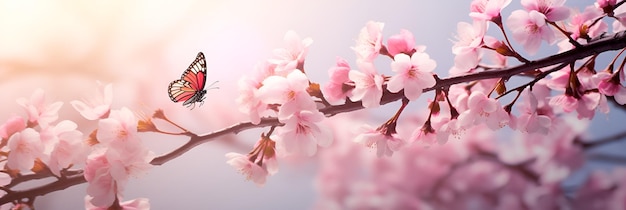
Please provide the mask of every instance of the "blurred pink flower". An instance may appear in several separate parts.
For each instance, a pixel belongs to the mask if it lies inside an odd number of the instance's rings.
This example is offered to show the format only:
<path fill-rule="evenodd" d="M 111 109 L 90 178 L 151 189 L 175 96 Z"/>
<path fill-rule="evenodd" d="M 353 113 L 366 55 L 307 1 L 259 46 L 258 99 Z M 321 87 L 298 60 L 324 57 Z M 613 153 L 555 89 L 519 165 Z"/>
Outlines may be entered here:
<path fill-rule="evenodd" d="M 431 87 L 435 85 L 436 81 L 432 73 L 436 66 L 436 62 L 430 58 L 428 54 L 421 52 L 415 52 L 410 57 L 405 54 L 397 54 L 391 64 L 391 68 L 396 74 L 387 82 L 387 89 L 391 92 L 398 92 L 404 88 L 404 95 L 410 100 L 415 100 L 422 94 L 423 89 Z"/>
<path fill-rule="evenodd" d="M 361 71 L 354 70 L 350 70 L 348 75 L 350 80 L 354 81 L 355 87 L 352 92 L 352 96 L 349 97 L 353 101 L 357 101 L 362 100 L 363 107 L 370 108 L 374 108 L 380 106 L 380 102 L 382 95 L 382 87 L 384 79 L 381 75 L 377 73 L 372 63 L 359 61 L 357 63 Z"/>
<path fill-rule="evenodd" d="M 352 49 L 356 52 L 358 60 L 369 62 L 374 60 L 378 56 L 383 45 L 382 44 L 383 39 L 382 34 L 384 23 L 380 22 L 369 21 L 364 28 L 362 28 L 360 32 L 356 41 L 356 45 Z"/>
<path fill-rule="evenodd" d="M 95 93 L 95 95 L 90 99 L 83 99 L 82 101 L 76 100 L 71 101 L 70 103 L 85 119 L 92 120 L 106 118 L 110 111 L 113 95 L 112 84 L 108 84 L 102 88 L 102 84 L 98 83 L 101 89 Z"/>
<path fill-rule="evenodd" d="M 298 34 L 293 31 L 288 31 L 285 35 L 284 40 L 287 46 L 284 48 L 275 49 L 274 52 L 275 58 L 267 60 L 272 64 L 276 64 L 276 73 L 280 75 L 285 75 L 298 68 L 303 64 L 308 51 L 308 47 L 312 44 L 313 40 L 311 38 L 307 38 L 301 39 Z"/>
<path fill-rule="evenodd" d="M 296 112 L 288 118 L 281 121 L 286 124 L 279 130 L 278 138 L 276 140 L 277 148 L 280 148 L 279 152 L 284 152 L 284 155 L 294 155 L 292 154 L 312 156 L 317 152 L 317 146 L 328 147 L 332 142 L 333 138 L 329 128 L 325 126 L 322 122 L 325 118 L 323 114 L 316 110 L 302 110 Z"/>
<path fill-rule="evenodd" d="M 251 180 L 259 186 L 263 186 L 265 184 L 267 176 L 269 175 L 268 171 L 257 164 L 252 162 L 248 157 L 248 156 L 237 153 L 230 152 L 225 155 L 228 159 L 227 163 L 236 169 L 245 176 L 247 180 Z"/>
<path fill-rule="evenodd" d="M 59 140 L 54 147 L 50 155 L 50 159 L 47 164 L 49 168 L 56 176 L 60 176 L 60 172 L 61 170 L 70 166 L 74 166 L 79 165 L 84 163 L 89 151 L 89 147 L 85 143 L 83 139 L 83 134 L 79 131 L 73 130 L 71 131 L 65 132 L 58 135 Z"/>
<path fill-rule="evenodd" d="M 546 20 L 552 22 L 564 20 L 569 17 L 570 10 L 567 6 L 563 6 L 566 0 L 521 0 L 522 6 L 528 11 L 536 11 L 543 14 Z"/>
<path fill-rule="evenodd" d="M 259 89 L 262 85 L 263 80 L 268 77 L 274 75 L 274 71 L 277 65 L 267 62 L 263 62 L 255 66 L 255 70 L 252 74 L 252 76 L 245 75 L 239 79 L 238 83 L 239 91 L 239 95 L 237 99 L 237 103 L 239 106 L 239 110 L 243 113 L 248 114 L 249 117 L 252 123 L 257 124 L 259 123 L 261 118 L 267 110 L 267 104 L 263 103 L 259 97 Z"/>
<path fill-rule="evenodd" d="M 131 200 L 130 200 L 119 203 L 121 210 L 149 210 L 150 206 L 149 199 L 145 198 L 139 198 Z M 108 207 L 99 207 L 92 204 L 91 201 L 94 198 L 88 195 L 86 196 L 85 197 L 85 206 L 86 210 L 107 210 L 110 208 Z"/>
<path fill-rule="evenodd" d="M 23 107 L 27 112 L 29 117 L 28 121 L 31 123 L 37 122 L 41 127 L 46 127 L 50 123 L 58 119 L 58 112 L 64 102 L 57 102 L 50 104 L 45 103 L 45 94 L 42 89 L 38 89 L 32 94 L 30 99 L 22 98 L 17 99 L 17 103 Z"/>
<path fill-rule="evenodd" d="M 21 171 L 22 172 L 30 171 L 33 167 L 36 159 L 43 156 L 44 146 L 41 141 L 40 136 L 38 132 L 31 128 L 26 128 L 20 132 L 13 134 L 8 140 L 8 147 L 10 151 L 8 156 L 8 160 L 6 164 L 9 168 Z"/>
<path fill-rule="evenodd" d="M 3 139 L 7 139 L 13 134 L 23 130 L 26 128 L 26 124 L 21 116 L 14 116 L 10 118 L 9 118 L 4 124 L 0 125 L 0 138 Z"/>
<path fill-rule="evenodd" d="M 469 16 L 473 18 L 478 20 L 489 21 L 497 21 L 501 19 L 501 14 L 502 9 L 510 4 L 511 0 L 473 0 L 470 6 L 470 12 Z"/>
<path fill-rule="evenodd" d="M 98 148 L 89 155 L 87 159 L 84 171 L 84 177 L 88 183 L 87 194 L 92 197 L 91 202 L 94 205 L 100 207 L 109 207 L 116 199 L 118 192 L 122 191 L 124 184 L 122 183 L 118 183 L 113 177 L 110 172 L 111 166 L 105 154 L 107 148 Z"/>
<path fill-rule="evenodd" d="M 336 65 L 332 67 L 328 70 L 330 81 L 320 89 L 329 103 L 334 104 L 344 102 L 347 97 L 351 96 L 351 89 L 346 89 L 347 84 L 346 83 L 350 82 L 349 75 L 350 67 L 347 61 L 340 57 L 336 57 Z"/>

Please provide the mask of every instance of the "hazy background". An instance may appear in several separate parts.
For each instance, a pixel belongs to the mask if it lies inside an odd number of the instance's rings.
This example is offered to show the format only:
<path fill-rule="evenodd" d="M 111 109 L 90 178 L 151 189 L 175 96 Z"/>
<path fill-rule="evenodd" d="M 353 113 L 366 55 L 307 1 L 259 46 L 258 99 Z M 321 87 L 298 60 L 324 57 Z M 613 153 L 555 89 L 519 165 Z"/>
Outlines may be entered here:
<path fill-rule="evenodd" d="M 287 30 L 295 30 L 302 38 L 310 37 L 315 41 L 309 50 L 305 67 L 312 81 L 322 83 L 327 82 L 327 69 L 334 64 L 336 56 L 343 56 L 354 66 L 355 55 L 351 49 L 359 31 L 369 20 L 384 22 L 384 37 L 399 33 L 400 29 L 407 29 L 414 33 L 417 44 L 427 45 L 427 52 L 438 62 L 437 72 L 444 78 L 452 65 L 451 40 L 456 32 L 456 22 L 469 20 L 469 1 L 436 1 L 402 0 L 385 2 L 369 0 L 344 0 L 296 1 L 280 0 L 258 1 L 251 0 L 217 1 L 76 1 L 68 0 L 46 1 L 8 1 L 0 1 L 0 98 L 0 123 L 12 115 L 26 115 L 14 100 L 20 97 L 28 97 L 37 88 L 45 89 L 49 101 L 58 100 L 65 101 L 61 117 L 65 119 L 81 119 L 69 104 L 70 100 L 86 98 L 95 91 L 97 81 L 114 84 L 114 109 L 124 106 L 149 115 L 156 109 L 163 109 L 168 117 L 197 133 L 206 133 L 247 119 L 236 110 L 237 80 L 243 75 L 251 72 L 255 64 L 270 57 L 273 49 L 285 46 L 281 40 Z M 317 197 L 312 184 L 316 166 L 309 161 L 293 163 L 281 163 L 281 171 L 268 179 L 266 186 L 261 188 L 248 181 L 225 163 L 224 153 L 231 151 L 246 153 L 263 130 L 252 130 L 241 134 L 237 142 L 232 143 L 233 136 L 205 144 L 162 166 L 156 167 L 145 177 L 133 180 L 126 188 L 124 198 L 148 197 L 154 209 L 309 209 Z M 209 90 L 205 104 L 192 110 L 171 102 L 166 91 L 170 81 L 177 79 L 194 58 L 198 51 L 205 52 L 208 69 L 208 83 L 218 79 L 219 90 Z M 42 209 L 82 209 L 86 184 L 37 198 L 36 207 Z M 624 115 L 597 115 L 591 135 L 595 137 L 607 136 L 624 127 L 618 123 Z M 162 154 L 185 142 L 185 138 L 148 134 L 144 138 L 157 154 Z M 86 132 L 93 128 L 94 122 L 79 121 L 80 128 Z M 504 13 L 508 15 L 513 8 L 519 8 L 519 3 L 515 0 Z M 385 107 L 377 110 L 384 113 L 392 109 Z M 389 61 L 383 61 L 380 66 L 387 67 Z M 573 0 L 569 5 L 583 4 Z M 380 69 L 384 73 L 390 74 L 389 69 Z"/>

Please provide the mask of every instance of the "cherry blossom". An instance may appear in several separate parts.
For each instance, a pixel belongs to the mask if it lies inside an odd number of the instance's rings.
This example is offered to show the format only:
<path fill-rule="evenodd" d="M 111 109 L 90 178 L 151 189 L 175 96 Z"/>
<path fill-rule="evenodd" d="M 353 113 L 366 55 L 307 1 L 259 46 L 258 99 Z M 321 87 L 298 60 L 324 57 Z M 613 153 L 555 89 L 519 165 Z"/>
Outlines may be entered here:
<path fill-rule="evenodd" d="M 101 89 L 90 99 L 85 99 L 81 101 L 77 100 L 70 101 L 70 104 L 86 119 L 90 120 L 94 120 L 102 118 L 106 118 L 110 110 L 111 105 L 113 96 L 112 84 L 108 84 L 103 87 L 102 88 L 102 84 L 98 83 Z"/>
<path fill-rule="evenodd" d="M 595 0 L 597 1 L 593 4 L 598 8 L 601 8 L 612 7 L 616 5 L 617 1 L 618 0 Z"/>
<path fill-rule="evenodd" d="M 119 203 L 121 210 L 149 210 L 150 206 L 149 199 L 145 198 L 139 198 L 131 200 L 130 200 Z M 92 197 L 88 195 L 85 198 L 85 206 L 86 210 L 107 210 L 110 208 L 108 207 L 102 207 L 96 206 L 91 203 Z"/>
<path fill-rule="evenodd" d="M 17 103 L 23 107 L 27 111 L 29 123 L 33 123 L 37 122 L 40 126 L 45 127 L 50 123 L 58 119 L 58 112 L 64 102 L 56 102 L 48 105 L 45 101 L 45 94 L 42 89 L 38 89 L 32 94 L 30 99 L 22 98 L 17 99 Z"/>
<path fill-rule="evenodd" d="M 415 46 L 415 39 L 412 33 L 408 30 L 402 29 L 399 34 L 389 37 L 387 41 L 387 50 L 390 55 L 394 56 L 400 53 L 403 53 L 408 55 L 413 54 L 414 51 L 419 51 L 421 52 L 425 50 L 425 46 Z"/>
<path fill-rule="evenodd" d="M 257 124 L 260 122 L 260 118 L 265 115 L 267 108 L 267 104 L 262 103 L 261 98 L 260 100 L 258 90 L 262 85 L 264 79 L 275 74 L 276 65 L 268 62 L 264 62 L 255 66 L 255 70 L 251 76 L 247 75 L 243 77 L 238 81 L 239 93 L 240 93 L 237 99 L 236 99 L 239 106 L 239 110 L 243 113 L 247 114 L 250 118 L 252 123 Z"/>
<path fill-rule="evenodd" d="M 581 38 L 586 39 L 600 35 L 608 30 L 608 25 L 604 22 L 598 22 L 593 25 L 591 25 L 596 19 L 602 15 L 603 12 L 592 6 L 588 6 L 590 7 L 586 7 L 582 13 L 577 12 L 572 15 L 570 23 L 571 27 L 570 31 L 573 33 L 570 36 L 575 40 Z"/>
<path fill-rule="evenodd" d="M 25 129 L 26 128 L 26 124 L 24 120 L 21 116 L 13 116 L 7 120 L 4 124 L 0 125 L 0 138 L 3 139 L 7 139 L 15 133 L 16 133 Z"/>
<path fill-rule="evenodd" d="M 110 172 L 112 177 L 119 183 L 126 183 L 129 178 L 138 178 L 147 173 L 153 166 L 149 163 L 155 156 L 155 154 L 146 148 L 142 148 L 132 152 L 112 149 L 108 149 L 105 155 L 110 164 Z"/>
<path fill-rule="evenodd" d="M 329 103 L 334 104 L 344 102 L 347 97 L 351 96 L 351 88 L 354 88 L 346 83 L 352 82 L 350 81 L 349 76 L 350 67 L 347 61 L 343 58 L 337 57 L 336 61 L 336 65 L 332 67 L 328 70 L 330 81 L 320 89 Z"/>
<path fill-rule="evenodd" d="M 263 86 L 258 90 L 259 97 L 264 104 L 281 104 L 278 114 L 279 120 L 284 120 L 299 110 L 314 109 L 315 105 L 312 99 L 306 90 L 309 85 L 309 81 L 305 74 L 298 70 L 289 73 L 288 77 L 274 76 L 270 76 L 263 81 Z"/>
<path fill-rule="evenodd" d="M 394 60 L 391 64 L 391 69 L 398 74 L 396 74 L 387 82 L 387 89 L 392 92 L 398 92 L 404 88 L 404 95 L 410 100 L 415 100 L 420 96 L 424 89 L 435 85 L 436 81 L 431 72 L 433 71 L 436 66 L 436 62 L 430 58 L 428 54 L 421 52 L 415 52 L 410 57 L 405 54 L 397 54 L 394 58 Z"/>
<path fill-rule="evenodd" d="M 544 134 L 548 134 L 552 122 L 552 118 L 542 113 L 538 109 L 538 105 L 539 103 L 535 94 L 529 91 L 526 91 L 526 99 L 520 109 L 521 114 L 516 118 L 512 118 L 514 126 L 510 126 L 516 128 L 519 130 L 530 133 L 537 132 Z M 537 89 L 537 87 L 534 88 Z"/>
<path fill-rule="evenodd" d="M 135 116 L 129 109 L 125 107 L 119 110 L 112 110 L 108 118 L 99 120 L 98 124 L 97 139 L 102 144 L 132 152 L 141 146 L 141 142 L 138 138 L 137 133 L 137 121 Z"/>
<path fill-rule="evenodd" d="M 8 140 L 8 147 L 10 150 L 8 157 L 8 161 L 6 164 L 9 168 L 21 171 L 21 172 L 30 171 L 33 167 L 36 159 L 43 156 L 44 146 L 41 141 L 40 136 L 38 132 L 31 128 L 26 128 L 20 132 L 13 134 Z"/>
<path fill-rule="evenodd" d="M 559 21 L 569 18 L 570 9 L 564 6 L 565 0 L 521 0 L 522 6 L 528 11 L 536 11 L 543 14 L 546 20 L 552 22 Z"/>
<path fill-rule="evenodd" d="M 357 101 L 361 100 L 364 107 L 369 108 L 374 108 L 380 106 L 380 102 L 382 95 L 382 87 L 384 80 L 384 78 L 376 72 L 375 66 L 371 63 L 363 62 L 357 62 L 358 65 L 361 71 L 355 70 L 350 70 L 348 75 L 350 80 L 354 81 L 355 87 L 352 92 L 352 96 L 349 97 L 353 101 Z"/>
<path fill-rule="evenodd" d="M 382 43 L 383 39 L 382 34 L 382 30 L 384 26 L 384 23 L 371 21 L 366 24 L 365 28 L 362 28 L 357 39 L 356 44 L 353 48 L 357 54 L 357 58 L 364 61 L 369 62 L 373 60 L 377 57 L 380 52 L 381 48 L 383 47 Z"/>
<path fill-rule="evenodd" d="M 501 10 L 505 7 L 510 4 L 511 0 L 473 0 L 470 6 L 470 12 L 469 16 L 475 19 L 489 21 L 501 21 Z"/>
<path fill-rule="evenodd" d="M 458 118 L 460 125 L 464 127 L 473 125 L 478 124 L 486 123 L 488 127 L 494 130 L 501 128 L 509 123 L 509 116 L 495 99 L 489 98 L 483 93 L 478 91 L 473 91 L 470 95 L 468 99 L 468 109 L 460 114 Z"/>
<path fill-rule="evenodd" d="M 82 164 L 87 156 L 89 149 L 83 140 L 83 133 L 77 130 L 77 124 L 68 120 L 64 120 L 55 125 L 52 125 L 42 129 L 40 132 L 41 141 L 44 146 L 44 154 L 45 156 L 40 159 L 46 163 L 53 174 L 60 176 L 60 170 L 68 167 L 71 165 L 78 165 Z"/>
<path fill-rule="evenodd" d="M 613 75 L 605 71 L 602 71 L 592 76 L 593 81 L 597 86 L 600 93 L 609 96 L 614 96 L 617 103 L 622 105 L 626 103 L 626 88 L 619 82 L 619 78 L 617 75 Z"/>
<path fill-rule="evenodd" d="M 236 153 L 226 153 L 226 158 L 230 159 L 226 162 L 232 166 L 245 176 L 247 180 L 251 180 L 259 186 L 263 186 L 265 184 L 267 176 L 269 175 L 268 171 L 257 164 L 250 161 L 248 156 Z"/>
<path fill-rule="evenodd" d="M 390 157 L 394 152 L 399 150 L 406 143 L 396 135 L 398 134 L 386 134 L 382 132 L 377 128 L 370 127 L 369 125 L 363 125 L 360 129 L 360 134 L 353 140 L 356 142 L 364 145 L 371 148 L 376 148 L 376 153 L 378 157 L 386 156 Z"/>
<path fill-rule="evenodd" d="M 88 148 L 83 139 L 83 134 L 79 131 L 73 130 L 71 131 L 65 132 L 58 135 L 59 140 L 54 147 L 50 155 L 50 159 L 48 162 L 48 166 L 50 169 L 56 176 L 60 176 L 59 172 L 63 169 L 73 165 L 78 165 L 82 164 L 85 160 L 87 156 Z"/>
<path fill-rule="evenodd" d="M 298 34 L 293 31 L 288 31 L 285 35 L 284 40 L 287 46 L 284 48 L 275 49 L 274 52 L 275 58 L 267 60 L 272 64 L 276 64 L 276 68 L 275 70 L 278 74 L 285 75 L 298 68 L 302 68 L 303 63 L 308 51 L 308 47 L 312 44 L 313 40 L 310 38 L 301 39 Z"/>
<path fill-rule="evenodd" d="M 534 55 L 538 50 L 543 39 L 549 44 L 553 44 L 556 41 L 554 32 L 549 27 L 547 24 L 545 15 L 537 11 L 533 10 L 529 12 L 521 10 L 516 10 L 511 14 L 507 20 L 507 24 L 513 33 L 513 38 L 518 42 L 524 46 L 524 48 L 529 54 Z"/>
<path fill-rule="evenodd" d="M 87 182 L 89 183 L 87 189 L 87 195 L 91 196 L 92 198 L 90 202 L 95 206 L 109 208 L 117 198 L 117 193 L 121 191 L 125 183 L 118 183 L 113 177 L 110 172 L 111 165 L 106 156 L 106 149 L 100 148 L 89 155 L 86 162 L 84 172 L 84 176 Z"/>
<path fill-rule="evenodd" d="M 455 67 L 460 69 L 462 71 L 466 71 L 473 68 L 478 64 L 479 60 L 479 51 L 483 44 L 483 38 L 485 34 L 487 27 L 486 23 L 478 21 L 473 21 L 475 22 L 471 24 L 464 22 L 459 22 L 457 25 L 457 34 L 456 38 L 457 40 L 452 48 L 452 51 L 455 55 Z"/>
<path fill-rule="evenodd" d="M 276 139 L 277 147 L 281 151 L 286 155 L 300 154 L 310 156 L 314 155 L 317 151 L 317 146 L 328 147 L 332 142 L 332 136 L 329 128 L 322 124 L 322 120 L 325 118 L 323 114 L 317 110 L 313 111 L 309 110 L 301 110 L 301 111 L 294 113 L 290 118 L 283 120 L 284 125 L 279 131 L 278 138 Z"/>

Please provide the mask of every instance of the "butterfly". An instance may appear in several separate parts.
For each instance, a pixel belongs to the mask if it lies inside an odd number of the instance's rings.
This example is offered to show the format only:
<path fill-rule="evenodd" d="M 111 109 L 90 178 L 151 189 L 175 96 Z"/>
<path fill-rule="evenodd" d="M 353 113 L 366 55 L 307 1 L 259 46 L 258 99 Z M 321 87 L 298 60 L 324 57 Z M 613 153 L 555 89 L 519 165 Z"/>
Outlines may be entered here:
<path fill-rule="evenodd" d="M 175 80 L 170 83 L 168 89 L 168 93 L 171 100 L 176 103 L 184 101 L 183 106 L 188 106 L 194 105 L 195 108 L 195 102 L 200 102 L 202 106 L 204 101 L 206 92 L 204 88 L 206 83 L 206 71 L 207 71 L 205 58 L 203 53 L 199 52 L 195 59 L 187 69 L 182 73 L 181 79 Z M 216 83 L 214 83 L 209 86 L 211 86 Z"/>

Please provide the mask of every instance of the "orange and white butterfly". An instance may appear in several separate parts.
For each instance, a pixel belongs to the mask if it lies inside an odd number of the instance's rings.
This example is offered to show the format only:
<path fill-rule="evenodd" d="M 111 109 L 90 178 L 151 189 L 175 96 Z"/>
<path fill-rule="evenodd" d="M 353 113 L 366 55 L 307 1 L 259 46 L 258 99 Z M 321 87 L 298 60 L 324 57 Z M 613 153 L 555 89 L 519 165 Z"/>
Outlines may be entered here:
<path fill-rule="evenodd" d="M 202 52 L 199 52 L 196 58 L 186 70 L 182 73 L 181 79 L 175 80 L 170 83 L 168 88 L 168 92 L 170 99 L 174 102 L 179 102 L 184 101 L 183 106 L 188 106 L 195 105 L 196 102 L 201 102 L 201 106 L 205 98 L 206 90 L 204 89 L 206 82 L 206 63 L 204 55 Z M 214 83 L 209 86 L 211 86 L 216 83 Z"/>

